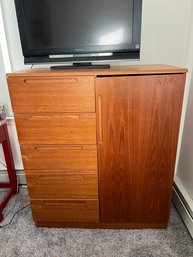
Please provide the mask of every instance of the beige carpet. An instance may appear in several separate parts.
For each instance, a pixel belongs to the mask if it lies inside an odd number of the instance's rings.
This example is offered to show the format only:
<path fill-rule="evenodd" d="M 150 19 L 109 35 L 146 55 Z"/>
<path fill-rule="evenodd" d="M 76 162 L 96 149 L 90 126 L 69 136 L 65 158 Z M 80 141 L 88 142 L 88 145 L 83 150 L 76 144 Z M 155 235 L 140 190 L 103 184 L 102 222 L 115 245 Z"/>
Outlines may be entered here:
<path fill-rule="evenodd" d="M 193 242 L 178 214 L 174 207 L 172 207 L 170 218 L 170 222 L 167 230 L 118 230 L 90 229 L 60 229 L 36 228 L 32 220 L 31 209 L 28 207 L 17 214 L 12 222 L 9 226 L 0 229 L 0 257 L 58 257 L 142 257 L 193 257 Z M 21 187 L 19 194 L 13 198 L 4 212 L 4 216 L 9 213 L 1 225 L 8 223 L 15 212 L 20 208 L 28 204 L 28 197 L 27 190 Z"/>

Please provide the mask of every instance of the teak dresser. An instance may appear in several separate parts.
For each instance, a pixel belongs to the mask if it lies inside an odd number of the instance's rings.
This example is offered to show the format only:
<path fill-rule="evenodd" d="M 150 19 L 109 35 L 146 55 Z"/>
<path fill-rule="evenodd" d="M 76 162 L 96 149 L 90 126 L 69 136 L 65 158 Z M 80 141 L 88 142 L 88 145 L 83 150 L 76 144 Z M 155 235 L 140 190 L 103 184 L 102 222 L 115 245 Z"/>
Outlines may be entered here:
<path fill-rule="evenodd" d="M 185 80 L 187 70 L 163 65 L 148 65 L 144 66 L 132 66 L 115 68 L 104 70 L 67 70 L 63 71 L 35 70 L 8 74 L 7 78 L 26 175 L 32 210 L 34 220 L 37 226 L 112 228 L 166 228 L 168 223 L 179 129 Z"/>

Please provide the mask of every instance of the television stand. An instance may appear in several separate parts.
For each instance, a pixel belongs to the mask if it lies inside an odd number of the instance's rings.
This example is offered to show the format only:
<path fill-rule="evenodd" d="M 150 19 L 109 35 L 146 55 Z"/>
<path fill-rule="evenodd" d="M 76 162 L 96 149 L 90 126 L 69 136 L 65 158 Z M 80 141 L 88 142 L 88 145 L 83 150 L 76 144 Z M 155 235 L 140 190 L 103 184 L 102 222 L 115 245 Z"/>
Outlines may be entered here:
<path fill-rule="evenodd" d="M 110 64 L 93 64 L 90 62 L 85 62 L 83 63 L 73 63 L 73 65 L 67 65 L 69 66 L 64 65 L 60 66 L 51 66 L 50 69 L 54 70 L 58 70 L 73 69 L 108 69 L 110 68 Z"/>

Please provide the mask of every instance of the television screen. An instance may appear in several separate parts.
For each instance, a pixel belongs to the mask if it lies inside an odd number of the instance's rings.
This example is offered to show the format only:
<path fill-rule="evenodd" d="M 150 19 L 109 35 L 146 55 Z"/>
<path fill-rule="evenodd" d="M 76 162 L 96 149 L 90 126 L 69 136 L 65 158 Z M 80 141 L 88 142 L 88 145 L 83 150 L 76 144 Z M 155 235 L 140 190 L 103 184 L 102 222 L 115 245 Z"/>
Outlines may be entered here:
<path fill-rule="evenodd" d="M 25 57 L 44 56 L 56 54 L 75 54 L 92 53 L 115 52 L 134 51 L 139 52 L 140 44 L 141 7 L 141 0 L 55 0 L 15 0 L 23 52 Z"/>

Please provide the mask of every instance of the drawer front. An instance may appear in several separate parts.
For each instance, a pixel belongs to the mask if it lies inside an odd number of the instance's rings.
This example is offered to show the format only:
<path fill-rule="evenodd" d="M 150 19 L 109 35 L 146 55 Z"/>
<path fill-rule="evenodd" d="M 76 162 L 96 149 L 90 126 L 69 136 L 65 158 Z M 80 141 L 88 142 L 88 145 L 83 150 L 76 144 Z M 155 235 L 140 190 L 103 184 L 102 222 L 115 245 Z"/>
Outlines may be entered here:
<path fill-rule="evenodd" d="M 45 78 L 47 77 L 35 78 L 26 77 L 20 78 L 8 78 L 8 82 L 10 95 L 14 113 L 46 113 L 69 112 L 95 112 L 94 82 L 94 77 L 90 76 L 75 76 L 77 77 Z"/>
<path fill-rule="evenodd" d="M 41 173 L 35 174 L 30 174 L 27 170 L 26 177 L 28 186 L 29 194 L 31 199 L 98 199 L 98 177 L 96 173 L 94 174 L 50 174 Z"/>
<path fill-rule="evenodd" d="M 37 221 L 45 221 L 66 222 L 99 222 L 99 207 L 98 200 L 69 200 L 53 201 L 50 200 L 46 201 L 31 201 L 32 211 L 34 220 Z"/>
<path fill-rule="evenodd" d="M 96 144 L 96 117 L 95 113 L 90 113 L 88 114 L 63 114 L 49 115 L 17 114 L 15 116 L 16 123 L 20 144 L 56 144 Z"/>
<path fill-rule="evenodd" d="M 97 171 L 97 147 L 93 145 L 94 146 L 56 146 L 58 145 L 53 146 L 49 146 L 38 145 L 40 146 L 21 145 L 21 149 L 24 166 L 26 170 L 31 170 L 33 173 L 37 170 L 44 170 L 48 171 L 52 170 L 52 171 L 56 170 L 59 172 L 79 172 L 83 171 L 88 172 L 93 171 Z"/>

